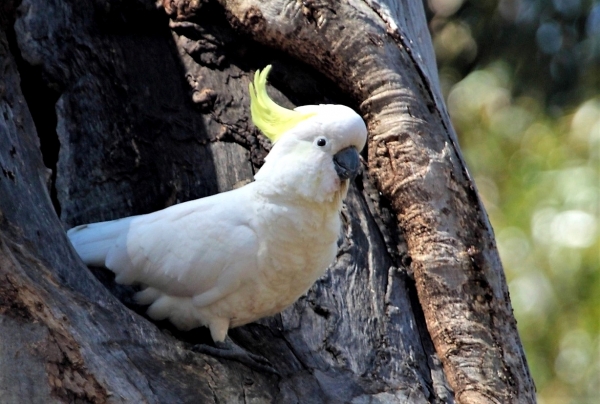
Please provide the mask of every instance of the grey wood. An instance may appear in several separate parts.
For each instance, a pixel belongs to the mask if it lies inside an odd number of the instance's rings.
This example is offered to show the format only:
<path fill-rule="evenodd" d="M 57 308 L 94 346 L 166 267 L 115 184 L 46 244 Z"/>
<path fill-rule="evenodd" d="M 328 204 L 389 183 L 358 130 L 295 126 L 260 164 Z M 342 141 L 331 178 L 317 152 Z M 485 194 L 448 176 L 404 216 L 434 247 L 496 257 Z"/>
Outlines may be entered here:
<path fill-rule="evenodd" d="M 0 65 L 3 71 L 0 92 L 0 323 L 0 374 L 1 402 L 148 402 L 152 403 L 243 402 L 327 403 L 454 402 L 454 387 L 459 402 L 532 400 L 531 384 L 512 317 L 502 270 L 494 255 L 493 235 L 464 165 L 438 87 L 434 60 L 420 2 L 336 2 L 168 1 L 158 10 L 152 1 L 23 0 L 18 9 L 6 5 L 7 17 L 0 19 Z M 230 331 L 232 338 L 245 349 L 268 358 L 282 377 L 254 372 L 242 365 L 189 351 L 191 344 L 210 341 L 206 330 L 179 332 L 167 324 L 150 322 L 131 300 L 132 288 L 115 285 L 107 270 L 82 266 L 63 231 L 73 225 L 145 213 L 240 186 L 253 178 L 270 146 L 250 122 L 247 87 L 255 69 L 274 64 L 268 92 L 282 105 L 341 103 L 360 109 L 369 124 L 370 138 L 363 173 L 352 186 L 342 215 L 344 224 L 337 260 L 307 294 L 282 314 Z M 448 257 L 434 253 L 448 246 L 431 229 L 441 212 L 451 218 L 438 224 L 462 242 L 460 226 L 493 246 L 471 258 L 485 267 L 485 283 L 472 283 L 473 270 L 463 263 L 471 259 L 460 248 L 446 251 L 461 264 L 436 265 Z M 470 316 L 477 297 L 488 292 L 498 301 L 475 307 L 477 316 L 470 329 L 432 316 L 432 308 L 447 316 L 445 304 L 461 316 Z M 455 331 L 473 331 L 497 343 L 464 352 Z M 454 291 L 444 287 L 450 270 L 467 280 Z M 456 215 L 445 213 L 444 197 L 458 199 Z M 480 352 L 490 352 L 484 364 L 470 362 Z M 486 320 L 495 312 L 502 313 L 497 323 Z M 409 172 L 432 173 L 430 184 L 425 174 L 410 177 Z M 447 336 L 449 348 L 439 342 L 440 335 Z M 445 172 L 457 179 L 446 183 Z M 380 154 L 387 144 L 392 153 Z M 501 379 L 512 371 L 512 380 Z"/>

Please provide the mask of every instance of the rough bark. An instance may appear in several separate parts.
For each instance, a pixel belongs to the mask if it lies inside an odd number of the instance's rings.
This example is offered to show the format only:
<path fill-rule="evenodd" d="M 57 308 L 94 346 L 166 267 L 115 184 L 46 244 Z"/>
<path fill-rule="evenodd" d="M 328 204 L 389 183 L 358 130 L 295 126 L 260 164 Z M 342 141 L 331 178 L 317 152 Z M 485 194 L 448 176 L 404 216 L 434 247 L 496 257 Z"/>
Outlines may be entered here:
<path fill-rule="evenodd" d="M 516 327 L 506 283 L 489 221 L 467 170 L 441 97 L 429 38 L 426 32 L 421 2 L 372 1 L 343 3 L 278 1 L 266 3 L 248 0 L 221 0 L 233 25 L 250 33 L 257 40 L 294 54 L 338 82 L 341 88 L 359 100 L 370 129 L 368 162 L 369 170 L 379 189 L 390 202 L 407 242 L 418 291 L 428 328 L 458 402 L 472 403 L 489 402 L 535 402 L 534 389 Z"/>
<path fill-rule="evenodd" d="M 0 130 L 0 329 L 0 402 L 31 402 L 71 401 L 114 402 L 454 402 L 453 388 L 458 402 L 533 402 L 532 386 L 518 338 L 491 229 L 463 163 L 437 87 L 434 62 L 423 13 L 416 3 L 391 9 L 375 2 L 166 2 L 160 11 L 149 1 L 23 0 L 17 12 L 11 1 L 4 7 L 15 17 L 0 20 L 9 37 L 0 37 L 2 76 Z M 254 70 L 275 63 L 270 94 L 287 106 L 331 102 L 360 106 L 370 126 L 368 168 L 352 187 L 344 211 L 344 232 L 337 261 L 306 295 L 282 314 L 230 332 L 239 344 L 268 358 L 283 376 L 262 375 L 234 362 L 219 360 L 189 351 L 189 344 L 210 339 L 204 329 L 182 334 L 166 324 L 154 324 L 137 314 L 144 311 L 130 302 L 131 289 L 115 285 L 107 271 L 84 268 L 70 247 L 62 227 L 153 211 L 183 201 L 224 191 L 250 180 L 269 147 L 249 122 L 247 86 Z"/>

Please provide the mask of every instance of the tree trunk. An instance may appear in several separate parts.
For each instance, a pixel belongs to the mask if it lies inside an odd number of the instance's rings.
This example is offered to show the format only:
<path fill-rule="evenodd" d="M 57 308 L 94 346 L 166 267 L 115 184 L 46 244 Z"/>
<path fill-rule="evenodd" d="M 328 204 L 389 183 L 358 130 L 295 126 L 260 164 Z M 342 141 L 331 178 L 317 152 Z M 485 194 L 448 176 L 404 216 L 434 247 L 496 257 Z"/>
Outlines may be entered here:
<path fill-rule="evenodd" d="M 516 329 L 506 285 L 489 222 L 466 169 L 439 90 L 433 53 L 421 3 L 304 1 L 165 1 L 160 10 L 150 0 L 21 0 L 0 5 L 0 65 L 2 69 L 0 137 L 0 403 L 97 402 L 273 402 L 292 403 L 347 402 L 474 403 L 535 402 L 534 390 Z M 133 289 L 115 284 L 107 270 L 83 267 L 63 231 L 73 225 L 146 213 L 180 202 L 228 190 L 251 180 L 270 146 L 249 121 L 248 84 L 255 69 L 274 63 L 269 93 L 284 106 L 338 102 L 361 110 L 370 129 L 365 170 L 352 186 L 342 213 L 344 228 L 337 260 L 303 298 L 282 313 L 229 332 L 239 345 L 270 360 L 282 376 L 257 373 L 243 365 L 189 351 L 191 344 L 211 340 L 205 328 L 181 333 L 166 323 L 151 323 L 131 300 Z"/>

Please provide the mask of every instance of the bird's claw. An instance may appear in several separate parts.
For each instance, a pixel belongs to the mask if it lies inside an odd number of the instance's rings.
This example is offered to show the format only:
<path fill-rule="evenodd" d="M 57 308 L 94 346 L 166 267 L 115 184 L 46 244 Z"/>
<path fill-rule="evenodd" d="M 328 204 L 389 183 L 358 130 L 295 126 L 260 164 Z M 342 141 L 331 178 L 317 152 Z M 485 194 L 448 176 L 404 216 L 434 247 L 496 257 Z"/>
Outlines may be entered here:
<path fill-rule="evenodd" d="M 274 374 L 280 376 L 279 372 L 277 371 L 267 359 L 259 355 L 253 354 L 240 347 L 228 338 L 225 342 L 215 342 L 215 347 L 204 344 L 197 344 L 192 347 L 191 350 L 212 356 L 239 362 L 253 369 L 261 372 Z"/>

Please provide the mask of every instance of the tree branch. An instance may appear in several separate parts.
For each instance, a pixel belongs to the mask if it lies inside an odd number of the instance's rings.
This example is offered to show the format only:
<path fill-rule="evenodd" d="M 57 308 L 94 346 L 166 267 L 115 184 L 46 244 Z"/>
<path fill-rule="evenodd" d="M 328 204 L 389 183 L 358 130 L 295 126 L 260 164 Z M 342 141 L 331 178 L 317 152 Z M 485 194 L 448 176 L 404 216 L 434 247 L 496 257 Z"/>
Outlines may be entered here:
<path fill-rule="evenodd" d="M 420 299 L 430 333 L 457 399 L 460 403 L 506 402 L 535 402 L 534 389 L 518 335 L 503 271 L 487 216 L 463 161 L 437 85 L 430 41 L 423 35 L 424 15 L 421 2 L 396 3 L 379 1 L 339 3 L 282 1 L 265 3 L 250 0 L 222 1 L 233 26 L 251 34 L 258 41 L 286 51 L 307 62 L 326 74 L 360 102 L 370 130 L 368 171 L 376 180 L 380 190 L 390 201 L 407 241 Z"/>

